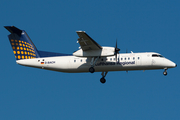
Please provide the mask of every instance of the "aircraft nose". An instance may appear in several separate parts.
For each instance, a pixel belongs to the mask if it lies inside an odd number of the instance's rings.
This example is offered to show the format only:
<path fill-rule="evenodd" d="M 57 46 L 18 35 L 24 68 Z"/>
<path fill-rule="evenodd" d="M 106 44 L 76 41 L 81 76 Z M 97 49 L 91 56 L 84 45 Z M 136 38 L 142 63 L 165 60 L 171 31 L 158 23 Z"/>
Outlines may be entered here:
<path fill-rule="evenodd" d="M 177 64 L 173 62 L 173 66 L 172 64 L 173 67 L 177 67 Z"/>
<path fill-rule="evenodd" d="M 177 64 L 169 60 L 169 68 L 173 68 L 177 67 Z"/>

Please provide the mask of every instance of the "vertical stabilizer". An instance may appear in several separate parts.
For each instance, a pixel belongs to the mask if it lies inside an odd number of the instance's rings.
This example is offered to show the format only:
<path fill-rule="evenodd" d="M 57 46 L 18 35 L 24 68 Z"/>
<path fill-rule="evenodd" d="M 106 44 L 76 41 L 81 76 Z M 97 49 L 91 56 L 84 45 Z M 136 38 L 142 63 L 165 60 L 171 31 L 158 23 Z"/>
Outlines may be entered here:
<path fill-rule="evenodd" d="M 40 57 L 38 53 L 38 51 L 33 43 L 27 34 L 24 30 L 21 30 L 13 26 L 3 26 L 12 34 L 8 35 L 10 43 L 12 47 L 13 51 L 15 55 L 16 60 L 25 59 L 31 59 Z"/>

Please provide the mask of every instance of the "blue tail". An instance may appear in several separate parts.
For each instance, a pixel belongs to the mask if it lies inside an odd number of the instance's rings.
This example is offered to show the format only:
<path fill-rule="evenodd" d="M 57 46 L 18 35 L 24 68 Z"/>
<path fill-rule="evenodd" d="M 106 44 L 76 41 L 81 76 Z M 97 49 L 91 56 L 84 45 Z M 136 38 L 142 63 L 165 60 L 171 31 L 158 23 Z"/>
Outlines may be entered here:
<path fill-rule="evenodd" d="M 12 34 L 8 35 L 10 43 L 11 43 L 12 48 L 15 55 L 16 60 L 25 59 L 30 59 L 42 57 L 46 57 L 63 56 L 71 56 L 71 54 L 56 53 L 52 52 L 42 51 L 37 50 L 37 49 L 27 34 L 24 30 L 21 30 L 17 28 L 14 26 L 3 26 Z"/>
<path fill-rule="evenodd" d="M 8 35 L 10 43 L 11 43 L 12 48 L 15 55 L 16 60 L 25 59 L 31 59 L 40 57 L 38 51 L 33 43 L 27 34 L 24 30 L 21 30 L 13 26 L 3 26 L 12 34 Z"/>

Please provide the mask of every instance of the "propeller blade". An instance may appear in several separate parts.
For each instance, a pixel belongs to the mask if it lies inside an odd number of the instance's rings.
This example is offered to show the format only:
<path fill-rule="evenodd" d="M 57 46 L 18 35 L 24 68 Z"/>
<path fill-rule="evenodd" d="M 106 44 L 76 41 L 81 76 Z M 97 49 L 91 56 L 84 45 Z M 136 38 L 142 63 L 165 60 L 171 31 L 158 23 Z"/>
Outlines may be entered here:
<path fill-rule="evenodd" d="M 116 44 L 115 48 L 117 48 L 117 38 L 116 40 Z"/>
<path fill-rule="evenodd" d="M 117 48 L 117 40 L 116 38 L 116 43 L 114 53 L 116 60 L 117 63 L 117 54 L 118 54 L 120 50 L 121 49 Z"/>
<path fill-rule="evenodd" d="M 117 54 L 115 55 L 116 61 L 117 63 Z"/>

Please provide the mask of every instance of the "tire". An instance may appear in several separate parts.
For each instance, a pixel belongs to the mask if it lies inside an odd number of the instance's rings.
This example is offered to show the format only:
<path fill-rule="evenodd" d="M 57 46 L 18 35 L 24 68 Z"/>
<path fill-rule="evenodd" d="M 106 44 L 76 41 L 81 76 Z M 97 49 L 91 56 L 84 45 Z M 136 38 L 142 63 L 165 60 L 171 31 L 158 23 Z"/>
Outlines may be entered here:
<path fill-rule="evenodd" d="M 95 71 L 96 70 L 92 67 L 90 67 L 89 70 L 90 73 L 94 73 Z"/>
<path fill-rule="evenodd" d="M 166 77 L 167 73 L 165 70 L 163 73 Z"/>
<path fill-rule="evenodd" d="M 106 81 L 106 80 L 103 76 L 100 80 L 100 82 L 104 84 Z"/>

